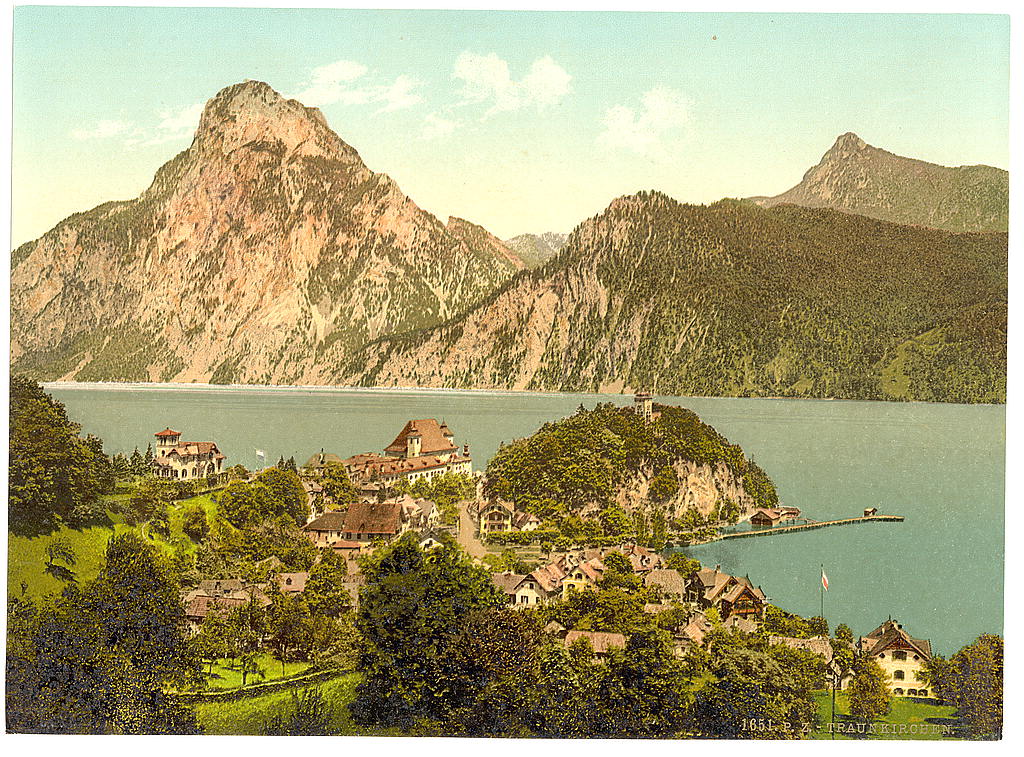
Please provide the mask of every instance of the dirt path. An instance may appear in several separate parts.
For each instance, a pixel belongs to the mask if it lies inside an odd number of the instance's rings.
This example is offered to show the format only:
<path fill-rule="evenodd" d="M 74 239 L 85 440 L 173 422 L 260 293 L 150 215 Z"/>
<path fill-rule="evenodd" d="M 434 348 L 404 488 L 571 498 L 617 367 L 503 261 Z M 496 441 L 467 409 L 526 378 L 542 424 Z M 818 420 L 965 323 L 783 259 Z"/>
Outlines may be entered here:
<path fill-rule="evenodd" d="M 481 558 L 489 552 L 476 536 L 475 533 L 476 528 L 474 523 L 467 510 L 468 502 L 463 502 L 458 504 L 459 520 L 459 531 L 457 540 L 460 545 L 469 555 L 475 558 Z"/>

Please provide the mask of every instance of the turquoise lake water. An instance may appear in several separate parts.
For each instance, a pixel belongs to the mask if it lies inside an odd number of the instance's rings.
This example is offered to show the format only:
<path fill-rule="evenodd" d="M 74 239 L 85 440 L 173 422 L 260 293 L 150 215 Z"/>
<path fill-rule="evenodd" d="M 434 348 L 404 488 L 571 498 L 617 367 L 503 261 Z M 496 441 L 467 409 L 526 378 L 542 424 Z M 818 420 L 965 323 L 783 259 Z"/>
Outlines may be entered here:
<path fill-rule="evenodd" d="M 859 515 L 868 506 L 907 518 L 903 523 L 869 523 L 715 543 L 685 550 L 704 564 L 749 577 L 779 606 L 803 615 L 818 615 L 820 566 L 824 563 L 831 587 L 825 598 L 825 615 L 833 625 L 843 622 L 862 635 L 892 615 L 913 635 L 930 639 L 938 653 L 951 654 L 983 632 L 1002 633 L 1005 407 L 988 406 L 759 399 L 657 397 L 657 401 L 690 408 L 755 459 L 775 481 L 782 503 L 796 506 L 815 521 Z M 321 447 L 342 456 L 384 448 L 410 418 L 446 419 L 460 444 L 469 442 L 475 468 L 482 469 L 501 442 L 532 433 L 539 425 L 600 402 L 631 403 L 631 398 L 611 395 L 365 390 L 49 386 L 49 390 L 87 431 L 101 437 L 109 454 L 144 448 L 165 425 L 181 431 L 186 440 L 214 440 L 232 463 L 256 466 L 255 449 L 265 450 L 268 464 L 293 455 L 300 465 Z"/>

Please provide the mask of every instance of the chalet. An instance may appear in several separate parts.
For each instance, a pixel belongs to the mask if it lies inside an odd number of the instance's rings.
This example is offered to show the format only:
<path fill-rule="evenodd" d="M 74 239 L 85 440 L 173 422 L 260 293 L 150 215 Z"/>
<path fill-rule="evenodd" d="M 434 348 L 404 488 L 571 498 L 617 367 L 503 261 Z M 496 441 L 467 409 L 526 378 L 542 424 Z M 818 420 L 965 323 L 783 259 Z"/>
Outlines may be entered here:
<path fill-rule="evenodd" d="M 720 571 L 719 566 L 714 569 L 702 568 L 696 575 L 688 588 L 687 601 L 695 601 L 702 610 L 712 606 L 717 608 L 723 621 L 734 614 L 744 617 L 761 617 L 767 604 L 765 595 L 759 587 L 755 587 L 748 578 L 735 577 Z"/>
<path fill-rule="evenodd" d="M 586 640 L 592 648 L 595 660 L 606 660 L 613 648 L 625 649 L 626 643 L 625 635 L 617 633 L 583 631 L 573 630 L 567 632 L 564 638 L 564 643 L 567 648 L 582 640 Z"/>
<path fill-rule="evenodd" d="M 344 540 L 346 512 L 332 511 L 323 514 L 305 525 L 302 530 L 317 547 L 327 547 L 338 541 Z"/>
<path fill-rule="evenodd" d="M 208 441 L 201 442 L 181 441 L 181 432 L 168 428 L 156 433 L 156 448 L 152 466 L 153 474 L 159 478 L 175 480 L 192 480 L 222 473 L 225 457 L 214 442 Z"/>
<path fill-rule="evenodd" d="M 563 597 L 567 597 L 570 591 L 579 591 L 596 587 L 603 576 L 605 571 L 604 563 L 598 558 L 593 558 L 576 566 L 567 572 L 562 581 Z"/>
<path fill-rule="evenodd" d="M 481 534 L 493 532 L 511 531 L 513 526 L 514 507 L 512 503 L 500 500 L 493 500 L 488 502 L 481 503 L 477 510 L 477 520 Z"/>
<path fill-rule="evenodd" d="M 395 501 L 379 503 L 351 503 L 345 515 L 341 538 L 350 541 L 364 542 L 380 539 L 390 540 L 402 532 L 401 505 Z"/>
<path fill-rule="evenodd" d="M 913 638 L 904 630 L 900 624 L 890 618 L 877 628 L 865 636 L 860 638 L 857 645 L 858 650 L 876 660 L 889 677 L 889 688 L 895 696 L 929 697 L 931 693 L 921 674 L 932 655 L 930 641 Z"/>
<path fill-rule="evenodd" d="M 492 574 L 492 581 L 496 587 L 504 593 L 508 604 L 513 605 L 517 604 L 517 599 L 516 592 L 525 575 L 508 571 Z"/>
<path fill-rule="evenodd" d="M 559 598 L 562 593 L 562 581 L 566 575 L 558 564 L 550 564 L 525 575 L 508 572 L 494 574 L 491 579 L 505 594 L 509 604 L 519 607 L 535 606 Z"/>
<path fill-rule="evenodd" d="M 433 501 L 422 498 L 415 498 L 409 495 L 404 495 L 396 500 L 400 504 L 402 511 L 402 520 L 411 528 L 418 530 L 424 530 L 436 527 L 440 522 L 440 512 L 436 505 Z"/>
<path fill-rule="evenodd" d="M 512 525 L 513 530 L 522 531 L 532 531 L 536 530 L 540 527 L 541 521 L 536 515 L 529 513 L 518 511 L 513 514 Z"/>

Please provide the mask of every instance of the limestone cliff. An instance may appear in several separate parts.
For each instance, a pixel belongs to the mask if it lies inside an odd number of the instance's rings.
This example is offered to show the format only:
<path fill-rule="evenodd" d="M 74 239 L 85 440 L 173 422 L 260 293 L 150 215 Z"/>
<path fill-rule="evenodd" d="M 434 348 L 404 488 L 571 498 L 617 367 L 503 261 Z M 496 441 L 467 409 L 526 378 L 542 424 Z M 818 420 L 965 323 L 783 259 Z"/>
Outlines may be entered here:
<path fill-rule="evenodd" d="M 41 238 L 12 253 L 12 366 L 41 379 L 202 381 L 252 383 L 330 384 L 352 349 L 378 337 L 439 324 L 481 298 L 524 265 L 503 243 L 481 228 L 455 218 L 447 226 L 412 202 L 388 176 L 368 170 L 355 150 L 332 132 L 320 111 L 283 98 L 266 84 L 251 81 L 226 88 L 208 102 L 191 146 L 160 168 L 151 186 L 135 200 L 108 203 L 66 219 Z"/>

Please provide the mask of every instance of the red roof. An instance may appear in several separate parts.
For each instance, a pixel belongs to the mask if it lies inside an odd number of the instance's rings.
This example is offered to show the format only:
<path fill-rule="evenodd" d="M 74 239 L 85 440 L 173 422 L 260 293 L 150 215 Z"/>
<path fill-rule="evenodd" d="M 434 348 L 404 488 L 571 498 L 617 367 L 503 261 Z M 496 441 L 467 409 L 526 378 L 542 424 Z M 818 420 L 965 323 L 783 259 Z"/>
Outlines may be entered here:
<path fill-rule="evenodd" d="M 435 419 L 409 420 L 402 430 L 392 443 L 385 448 L 385 453 L 405 454 L 407 450 L 407 439 L 411 436 L 420 436 L 420 455 L 430 455 L 453 452 L 456 448 L 452 439 L 446 436 L 446 432 L 451 434 L 446 425 L 442 428 Z"/>
<path fill-rule="evenodd" d="M 400 529 L 401 505 L 397 502 L 387 502 L 383 503 L 350 503 L 345 519 L 344 532 L 351 533 L 389 535 L 396 535 Z"/>
<path fill-rule="evenodd" d="M 158 437 L 163 437 L 180 436 L 181 432 L 173 430 L 168 427 L 161 431 L 156 433 L 155 436 Z"/>

